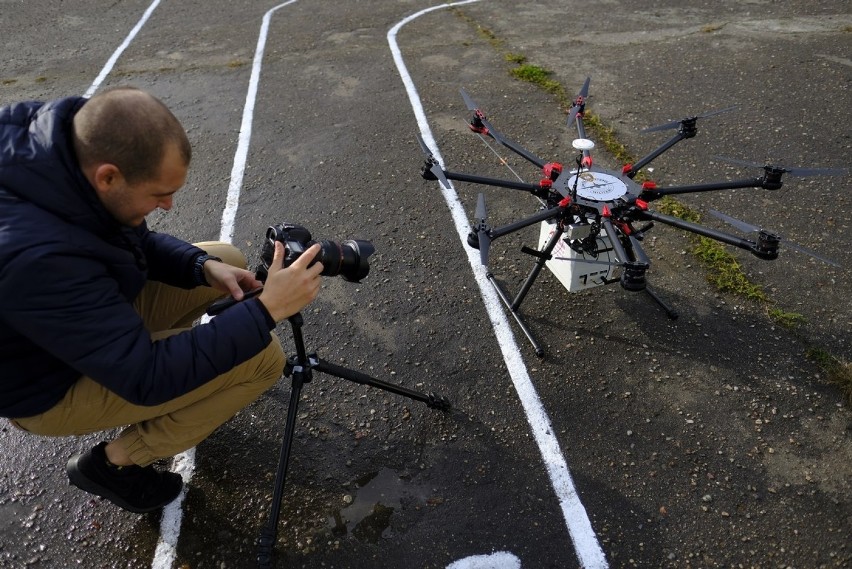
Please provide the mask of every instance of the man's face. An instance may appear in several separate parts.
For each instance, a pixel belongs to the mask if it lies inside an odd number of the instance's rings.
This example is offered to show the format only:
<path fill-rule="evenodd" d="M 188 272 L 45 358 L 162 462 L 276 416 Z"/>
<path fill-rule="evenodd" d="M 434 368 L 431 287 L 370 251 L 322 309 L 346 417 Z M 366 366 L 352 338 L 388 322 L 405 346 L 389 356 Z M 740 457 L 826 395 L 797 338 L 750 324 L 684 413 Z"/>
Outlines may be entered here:
<path fill-rule="evenodd" d="M 184 185 L 187 173 L 187 167 L 184 163 L 176 146 L 171 144 L 167 149 L 157 177 L 155 179 L 129 184 L 119 172 L 112 180 L 106 189 L 98 192 L 103 205 L 114 218 L 123 225 L 133 227 L 141 225 L 147 216 L 156 209 L 170 210 L 172 206 L 174 194 Z"/>

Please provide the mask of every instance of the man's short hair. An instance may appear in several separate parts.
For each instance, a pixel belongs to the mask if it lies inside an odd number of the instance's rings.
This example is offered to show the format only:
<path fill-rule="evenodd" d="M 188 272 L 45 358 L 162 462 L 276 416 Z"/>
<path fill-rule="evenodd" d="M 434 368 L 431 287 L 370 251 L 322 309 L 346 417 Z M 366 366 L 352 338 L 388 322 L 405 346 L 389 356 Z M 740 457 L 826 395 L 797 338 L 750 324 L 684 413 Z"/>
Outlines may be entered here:
<path fill-rule="evenodd" d="M 83 168 L 100 163 L 115 164 L 129 184 L 157 178 L 168 144 L 175 144 L 188 167 L 191 157 L 191 147 L 184 129 L 178 120 L 162 102 L 150 94 L 133 87 L 119 87 L 105 91 L 94 96 L 82 106 L 74 118 L 74 145 L 79 163 Z"/>

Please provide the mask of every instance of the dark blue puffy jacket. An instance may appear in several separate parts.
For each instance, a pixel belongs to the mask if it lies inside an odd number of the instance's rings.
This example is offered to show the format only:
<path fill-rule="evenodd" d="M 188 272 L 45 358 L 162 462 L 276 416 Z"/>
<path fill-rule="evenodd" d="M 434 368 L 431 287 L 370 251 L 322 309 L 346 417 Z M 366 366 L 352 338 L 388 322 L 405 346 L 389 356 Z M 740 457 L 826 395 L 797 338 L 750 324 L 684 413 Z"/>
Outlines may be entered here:
<path fill-rule="evenodd" d="M 264 350 L 274 325 L 264 307 L 255 299 L 237 304 L 206 324 L 154 343 L 132 304 L 148 278 L 184 288 L 195 287 L 192 266 L 201 250 L 171 236 L 149 231 L 145 225 L 135 228 L 120 226 L 103 207 L 77 164 L 70 136 L 72 118 L 87 100 L 74 96 L 48 103 L 29 102 L 0 108 L 0 417 L 25 417 L 44 412 L 58 402 L 79 377 L 87 375 L 135 405 L 156 405 L 188 392 Z"/>

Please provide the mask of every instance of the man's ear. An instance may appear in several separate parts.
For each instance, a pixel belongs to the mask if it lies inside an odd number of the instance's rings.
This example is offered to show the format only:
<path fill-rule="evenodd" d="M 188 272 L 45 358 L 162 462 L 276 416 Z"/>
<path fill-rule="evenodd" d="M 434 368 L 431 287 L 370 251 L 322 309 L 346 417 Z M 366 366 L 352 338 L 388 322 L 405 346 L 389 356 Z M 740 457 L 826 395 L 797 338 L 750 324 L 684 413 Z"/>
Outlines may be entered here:
<path fill-rule="evenodd" d="M 116 188 L 123 187 L 125 184 L 124 178 L 117 166 L 110 163 L 102 163 L 95 168 L 91 177 L 91 182 L 95 189 L 100 194 L 104 194 L 109 193 Z"/>

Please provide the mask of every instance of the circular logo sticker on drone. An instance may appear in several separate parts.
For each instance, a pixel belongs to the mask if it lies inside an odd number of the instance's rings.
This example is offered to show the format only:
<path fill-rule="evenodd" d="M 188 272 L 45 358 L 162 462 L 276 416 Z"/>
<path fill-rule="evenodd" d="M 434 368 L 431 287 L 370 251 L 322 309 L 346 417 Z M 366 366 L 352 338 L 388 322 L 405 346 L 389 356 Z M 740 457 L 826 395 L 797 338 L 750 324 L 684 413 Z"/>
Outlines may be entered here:
<path fill-rule="evenodd" d="M 606 173 L 586 171 L 572 177 L 568 183 L 568 188 L 572 190 L 576 181 L 577 187 L 577 195 L 585 199 L 596 201 L 612 201 L 621 197 L 627 193 L 627 188 L 624 182 L 623 182 L 616 177 Z"/>

